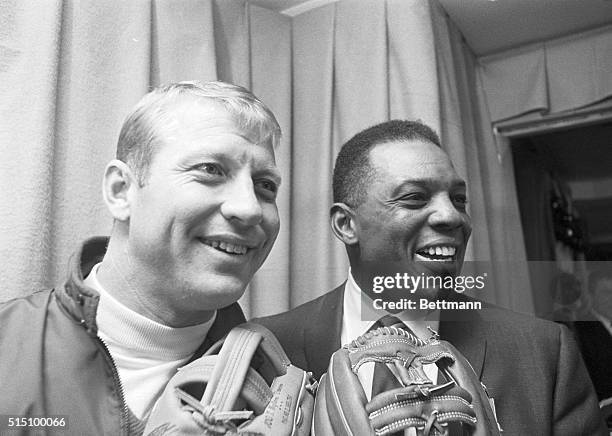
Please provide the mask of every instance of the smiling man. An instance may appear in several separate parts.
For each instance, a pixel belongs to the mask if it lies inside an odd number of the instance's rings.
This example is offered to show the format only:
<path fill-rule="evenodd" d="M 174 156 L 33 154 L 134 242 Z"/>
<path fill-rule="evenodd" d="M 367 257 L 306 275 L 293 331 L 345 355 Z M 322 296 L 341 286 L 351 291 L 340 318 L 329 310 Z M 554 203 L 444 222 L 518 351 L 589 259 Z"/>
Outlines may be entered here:
<path fill-rule="evenodd" d="M 440 284 L 450 281 L 458 285 L 471 228 L 465 182 L 456 172 L 436 133 L 420 122 L 394 120 L 371 127 L 357 134 L 343 145 L 336 162 L 333 178 L 334 203 L 331 208 L 330 220 L 333 233 L 345 245 L 350 265 L 346 282 L 323 296 L 283 314 L 257 320 L 276 334 L 294 364 L 312 371 L 317 378 L 327 371 L 331 355 L 340 347 L 375 327 L 383 325 L 388 313 L 375 310 L 373 302 L 381 294 L 387 302 L 407 301 L 406 310 L 393 310 L 395 326 L 400 322 L 423 339 L 428 339 L 434 330 L 458 349 L 468 360 L 494 400 L 500 425 L 507 435 L 552 435 L 605 434 L 593 389 L 575 344 L 565 327 L 482 303 Z M 373 363 L 363 365 L 358 375 L 367 399 L 381 391 L 377 367 Z M 441 302 L 458 303 L 453 308 L 486 309 L 434 311 L 409 303 L 415 299 L 431 303 Z M 423 369 L 434 382 L 439 374 L 434 364 Z M 403 277 L 433 284 L 409 290 L 410 281 Z M 381 293 L 373 287 L 375 277 L 386 279 L 375 282 L 392 288 Z"/>
<path fill-rule="evenodd" d="M 274 154 L 281 132 L 274 115 L 247 89 L 220 82 L 205 83 L 183 82 L 158 88 L 145 96 L 126 119 L 118 139 L 117 157 L 107 165 L 103 180 L 103 197 L 114 222 L 111 237 L 86 240 L 73 258 L 66 282 L 58 287 L 0 305 L 0 430 L 31 431 L 27 417 L 45 418 L 67 434 L 140 434 L 152 407 L 176 369 L 199 356 L 233 327 L 245 320 L 237 301 L 270 251 L 279 230 L 276 196 L 280 181 Z"/>

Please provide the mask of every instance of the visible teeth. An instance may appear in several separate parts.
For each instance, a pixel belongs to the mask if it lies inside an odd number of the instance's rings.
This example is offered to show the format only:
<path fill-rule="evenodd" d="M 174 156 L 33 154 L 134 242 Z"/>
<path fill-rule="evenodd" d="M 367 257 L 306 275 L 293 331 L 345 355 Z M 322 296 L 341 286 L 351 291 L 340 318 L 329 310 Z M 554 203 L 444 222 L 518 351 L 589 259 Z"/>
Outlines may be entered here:
<path fill-rule="evenodd" d="M 222 241 L 218 241 L 204 240 L 203 242 L 207 245 L 211 246 L 211 247 L 219 249 L 229 253 L 238 254 L 244 254 L 248 251 L 248 247 L 241 245 L 229 243 Z"/>
<path fill-rule="evenodd" d="M 431 256 L 441 256 L 450 257 L 454 256 L 456 252 L 456 248 L 452 246 L 438 246 L 434 247 L 431 247 L 420 250 L 420 253 L 425 254 Z"/>

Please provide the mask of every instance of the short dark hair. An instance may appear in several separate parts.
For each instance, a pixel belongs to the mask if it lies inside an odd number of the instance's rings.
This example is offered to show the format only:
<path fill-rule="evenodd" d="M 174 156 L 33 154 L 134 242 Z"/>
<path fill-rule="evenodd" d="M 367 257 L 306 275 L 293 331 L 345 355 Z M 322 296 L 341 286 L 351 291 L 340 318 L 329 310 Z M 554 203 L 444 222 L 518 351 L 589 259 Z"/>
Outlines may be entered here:
<path fill-rule="evenodd" d="M 237 126 L 252 137 L 254 142 L 261 143 L 269 142 L 275 149 L 280 142 L 281 130 L 277 121 L 270 109 L 248 90 L 239 86 L 219 81 L 208 82 L 184 81 L 160 86 L 145 95 L 133 109 L 124 122 L 118 140 L 116 158 L 128 164 L 137 177 L 140 186 L 145 184 L 154 154 L 162 142 L 164 130 L 171 124 L 172 117 L 171 113 L 177 101 L 187 98 L 207 101 L 211 104 L 218 104 L 232 116 Z"/>
<path fill-rule="evenodd" d="M 367 185 L 371 182 L 374 172 L 369 159 L 370 150 L 377 145 L 394 141 L 407 141 L 422 140 L 441 147 L 441 142 L 436 132 L 428 126 L 419 121 L 397 120 L 391 120 L 370 127 L 358 133 L 343 145 L 336 160 L 333 175 L 333 203 L 344 203 L 351 207 L 358 207 L 364 200 Z"/>

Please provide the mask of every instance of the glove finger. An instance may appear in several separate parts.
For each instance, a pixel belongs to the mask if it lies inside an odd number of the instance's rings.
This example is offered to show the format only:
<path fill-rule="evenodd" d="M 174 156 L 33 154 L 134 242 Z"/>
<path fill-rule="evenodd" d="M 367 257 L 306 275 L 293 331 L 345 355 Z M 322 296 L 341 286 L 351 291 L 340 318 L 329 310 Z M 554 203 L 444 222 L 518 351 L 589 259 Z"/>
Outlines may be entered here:
<path fill-rule="evenodd" d="M 441 423 L 460 422 L 475 426 L 476 416 L 472 406 L 467 398 L 469 394 L 461 388 L 456 386 L 439 393 L 432 393 L 428 396 L 422 395 L 420 386 L 409 386 L 411 387 L 394 389 L 375 396 L 366 406 L 372 426 L 376 429 L 384 429 L 393 425 L 395 430 L 411 427 L 423 427 L 430 418 L 432 414 L 437 413 L 437 421 Z"/>

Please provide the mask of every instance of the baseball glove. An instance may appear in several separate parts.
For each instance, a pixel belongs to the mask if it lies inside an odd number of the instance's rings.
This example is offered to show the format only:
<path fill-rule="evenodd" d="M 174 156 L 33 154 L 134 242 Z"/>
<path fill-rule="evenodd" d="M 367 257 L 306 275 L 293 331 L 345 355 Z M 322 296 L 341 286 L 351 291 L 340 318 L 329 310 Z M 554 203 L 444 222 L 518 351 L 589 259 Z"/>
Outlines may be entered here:
<path fill-rule="evenodd" d="M 257 324 L 246 323 L 232 329 L 225 339 L 217 343 L 202 357 L 181 368 L 169 382 L 151 414 L 144 431 L 144 435 L 279 435 L 308 435 L 310 431 L 316 383 L 310 374 L 292 365 L 278 341 L 270 331 Z"/>
<path fill-rule="evenodd" d="M 387 435 L 413 426 L 418 436 L 458 434 L 479 435 L 499 435 L 501 430 L 498 424 L 486 391 L 469 363 L 450 343 L 441 340 L 435 335 L 425 342 L 409 332 L 393 327 L 384 327 L 369 332 L 346 345 L 332 355 L 328 371 L 321 379 L 317 395 L 313 420 L 313 434 L 317 436 L 346 435 L 362 436 Z M 368 401 L 357 375 L 359 369 L 365 362 L 379 362 L 392 365 L 403 386 L 380 393 Z M 435 363 L 446 381 L 437 385 L 427 378 L 422 366 L 429 363 Z"/>

